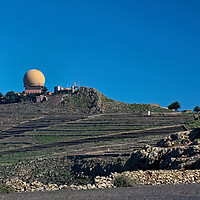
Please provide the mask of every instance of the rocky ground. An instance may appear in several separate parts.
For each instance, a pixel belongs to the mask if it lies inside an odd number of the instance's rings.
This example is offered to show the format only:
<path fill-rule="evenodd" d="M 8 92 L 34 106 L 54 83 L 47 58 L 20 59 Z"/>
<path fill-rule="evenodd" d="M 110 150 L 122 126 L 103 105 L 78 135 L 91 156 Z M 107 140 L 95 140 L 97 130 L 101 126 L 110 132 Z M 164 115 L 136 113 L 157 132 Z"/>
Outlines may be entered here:
<path fill-rule="evenodd" d="M 130 170 L 134 170 L 141 169 L 145 170 L 150 169 L 200 169 L 200 144 L 199 146 L 200 139 L 200 128 L 194 129 L 196 130 L 174 133 L 167 137 L 159 141 L 157 144 L 158 147 L 151 147 L 150 145 L 146 145 L 143 149 L 139 150 L 133 152 L 130 159 L 127 161 L 125 169 Z"/>
<path fill-rule="evenodd" d="M 74 163 L 66 158 L 40 160 L 32 162 L 18 164 L 10 168 L 10 170 L 1 170 L 2 182 L 8 186 L 11 186 L 17 192 L 28 191 L 59 190 L 68 188 L 73 190 L 90 189 L 97 189 L 114 188 L 120 186 L 151 185 L 183 184 L 200 183 L 200 159 L 199 155 L 200 151 L 200 146 L 197 144 L 200 137 L 200 129 L 196 129 L 193 131 L 186 131 L 179 133 L 174 133 L 158 142 L 158 147 L 152 147 L 148 145 L 141 149 L 133 152 L 131 156 L 128 160 L 118 160 L 118 163 L 111 161 L 103 164 L 97 159 L 95 163 L 94 160 L 77 161 Z M 75 180 L 79 180 L 79 182 L 72 182 Z"/>

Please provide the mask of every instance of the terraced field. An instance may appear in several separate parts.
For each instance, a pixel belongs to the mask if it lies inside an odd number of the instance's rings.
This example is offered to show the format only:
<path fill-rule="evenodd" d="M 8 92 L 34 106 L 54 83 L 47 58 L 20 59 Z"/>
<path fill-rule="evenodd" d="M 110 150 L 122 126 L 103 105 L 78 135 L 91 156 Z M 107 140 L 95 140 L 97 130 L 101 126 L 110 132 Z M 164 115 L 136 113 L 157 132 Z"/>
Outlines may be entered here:
<path fill-rule="evenodd" d="M 1 127 L 0 138 L 0 161 L 1 165 L 7 164 L 15 162 L 37 158 L 60 156 L 93 156 L 110 155 L 114 156 L 121 155 L 127 155 L 135 149 L 141 148 L 145 144 L 156 145 L 157 141 L 163 137 L 163 136 L 171 133 L 185 130 L 184 124 L 192 120 L 193 120 L 193 115 L 183 114 L 159 113 L 155 113 L 150 116 L 144 116 L 134 113 L 118 113 L 90 115 L 70 115 L 60 112 L 46 115 L 41 113 L 37 114 L 34 118 L 24 114 L 18 121 L 13 117 L 13 126 L 9 125 L 10 127 L 7 126 Z"/>

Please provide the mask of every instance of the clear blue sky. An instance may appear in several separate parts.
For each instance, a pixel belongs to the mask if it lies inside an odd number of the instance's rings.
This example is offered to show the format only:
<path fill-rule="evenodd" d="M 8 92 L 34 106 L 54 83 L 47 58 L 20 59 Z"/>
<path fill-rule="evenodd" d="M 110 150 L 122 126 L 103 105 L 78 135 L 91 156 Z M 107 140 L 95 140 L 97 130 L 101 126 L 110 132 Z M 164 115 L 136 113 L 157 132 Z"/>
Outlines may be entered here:
<path fill-rule="evenodd" d="M 196 105 L 200 105 L 199 79 L 200 71 L 200 0 L 195 0 L 125 0 L 8 0 L 0 0 L 0 62 L 1 76 L 0 91 L 4 94 L 8 91 L 22 92 L 24 88 L 22 80 L 25 72 L 31 69 L 37 69 L 42 71 L 46 78 L 46 85 L 51 91 L 55 85 L 70 86 L 74 81 L 79 82 L 83 86 L 93 87 L 113 99 L 131 103 L 159 103 L 163 106 L 167 106 L 172 102 L 178 100 L 181 104 L 183 109 L 193 109 Z"/>

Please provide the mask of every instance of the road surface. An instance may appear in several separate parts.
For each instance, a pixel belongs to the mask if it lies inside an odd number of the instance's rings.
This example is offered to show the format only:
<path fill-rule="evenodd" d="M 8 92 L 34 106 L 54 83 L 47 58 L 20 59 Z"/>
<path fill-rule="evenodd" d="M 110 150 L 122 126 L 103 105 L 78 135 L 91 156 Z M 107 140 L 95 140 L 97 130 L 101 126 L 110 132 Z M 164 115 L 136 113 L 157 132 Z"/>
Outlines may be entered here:
<path fill-rule="evenodd" d="M 200 200 L 200 184 L 191 184 L 189 185 L 174 185 L 152 186 L 138 186 L 130 188 L 126 188 L 106 189 L 102 190 L 102 189 L 74 191 L 68 190 L 54 191 L 46 192 L 48 191 L 42 192 L 30 192 L 18 193 L 4 194 L 0 194 L 0 200 L 58 200 L 133 200 L 150 200 L 148 199 L 157 200 Z"/>

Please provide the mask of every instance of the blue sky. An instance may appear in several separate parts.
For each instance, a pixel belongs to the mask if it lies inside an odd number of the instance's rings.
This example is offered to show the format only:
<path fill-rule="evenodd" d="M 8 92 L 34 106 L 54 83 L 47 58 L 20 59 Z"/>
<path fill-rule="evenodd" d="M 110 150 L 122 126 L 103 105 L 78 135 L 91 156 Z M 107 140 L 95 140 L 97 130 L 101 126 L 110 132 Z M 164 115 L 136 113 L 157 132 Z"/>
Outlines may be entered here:
<path fill-rule="evenodd" d="M 161 0 L 103 0 L 99 1 L 89 0 L 0 0 L 0 60 L 1 78 L 0 91 L 4 94 L 8 91 L 20 92 L 24 90 L 22 81 L 25 72 L 31 69 L 37 69 L 42 71 L 46 78 L 46 85 L 51 91 L 56 84 L 66 87 L 72 85 L 74 81 L 79 82 L 83 86 L 93 87 L 113 99 L 130 103 L 158 103 L 162 106 L 167 106 L 174 101 L 179 101 L 183 109 L 193 109 L 196 105 L 200 105 L 199 81 L 200 67 L 200 1 L 172 0 L 165 1 Z"/>

